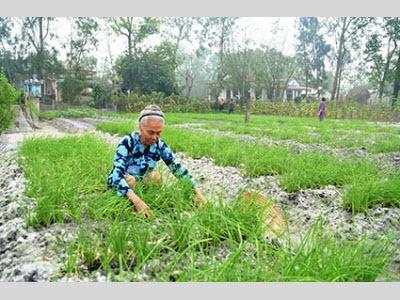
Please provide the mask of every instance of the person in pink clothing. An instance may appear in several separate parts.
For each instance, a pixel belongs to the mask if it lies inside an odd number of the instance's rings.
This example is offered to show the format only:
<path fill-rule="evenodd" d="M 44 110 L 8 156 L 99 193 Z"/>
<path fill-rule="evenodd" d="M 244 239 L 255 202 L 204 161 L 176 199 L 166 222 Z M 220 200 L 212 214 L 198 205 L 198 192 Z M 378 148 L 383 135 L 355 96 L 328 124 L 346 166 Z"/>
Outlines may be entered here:
<path fill-rule="evenodd" d="M 325 117 L 326 105 L 326 98 L 324 97 L 322 97 L 319 107 L 318 114 L 319 114 L 319 118 L 321 122 L 323 121 Z"/>

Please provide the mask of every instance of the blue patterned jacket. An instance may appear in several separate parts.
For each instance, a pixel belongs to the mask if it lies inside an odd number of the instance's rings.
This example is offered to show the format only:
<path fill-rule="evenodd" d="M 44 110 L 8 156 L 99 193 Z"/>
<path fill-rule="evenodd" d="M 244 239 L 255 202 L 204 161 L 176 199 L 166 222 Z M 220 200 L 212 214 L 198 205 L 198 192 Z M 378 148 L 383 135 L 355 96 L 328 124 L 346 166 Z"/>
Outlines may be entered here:
<path fill-rule="evenodd" d="M 176 177 L 189 179 L 192 183 L 194 189 L 196 184 L 191 174 L 188 171 L 179 161 L 174 155 L 166 143 L 160 139 L 154 144 L 145 149 L 140 140 L 139 132 L 132 132 L 132 133 L 124 137 L 118 145 L 114 158 L 113 167 L 108 177 L 107 182 L 109 188 L 115 188 L 118 196 L 124 196 L 127 192 L 131 190 L 124 177 L 124 175 L 130 175 L 134 176 L 136 180 L 141 180 L 148 174 L 155 169 L 158 161 L 162 159 Z"/>

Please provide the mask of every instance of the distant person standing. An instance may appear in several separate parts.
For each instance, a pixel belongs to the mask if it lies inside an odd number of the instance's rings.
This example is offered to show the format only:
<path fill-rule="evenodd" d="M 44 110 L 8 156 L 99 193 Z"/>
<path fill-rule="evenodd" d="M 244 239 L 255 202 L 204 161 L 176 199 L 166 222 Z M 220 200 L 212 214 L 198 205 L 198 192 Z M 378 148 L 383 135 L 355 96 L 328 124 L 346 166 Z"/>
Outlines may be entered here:
<path fill-rule="evenodd" d="M 322 97 L 321 100 L 319 107 L 319 109 L 318 113 L 320 122 L 322 122 L 323 121 L 325 117 L 326 107 L 326 98 L 324 97 Z"/>
<path fill-rule="evenodd" d="M 218 107 L 219 111 L 222 111 L 224 109 L 225 101 L 223 97 L 219 97 L 218 102 Z"/>
<path fill-rule="evenodd" d="M 232 113 L 234 112 L 235 104 L 235 98 L 232 98 L 227 102 L 228 106 L 228 113 Z"/>

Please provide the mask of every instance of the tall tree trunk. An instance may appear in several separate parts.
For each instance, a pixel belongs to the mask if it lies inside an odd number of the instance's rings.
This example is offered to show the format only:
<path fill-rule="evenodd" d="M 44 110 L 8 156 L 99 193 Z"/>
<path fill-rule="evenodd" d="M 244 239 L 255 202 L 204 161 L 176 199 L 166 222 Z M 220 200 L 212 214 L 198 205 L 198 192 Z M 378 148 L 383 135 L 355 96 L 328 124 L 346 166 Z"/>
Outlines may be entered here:
<path fill-rule="evenodd" d="M 331 100 L 334 100 L 337 93 L 337 89 L 340 73 L 340 69 L 342 65 L 343 59 L 343 51 L 345 40 L 346 25 L 347 17 L 345 17 L 343 22 L 343 26 L 342 26 L 339 44 L 339 48 L 338 57 L 337 61 L 336 68 L 331 96 Z"/>
<path fill-rule="evenodd" d="M 308 89 L 309 75 L 308 67 L 307 66 L 306 75 L 306 92 L 305 96 L 307 99 L 308 93 Z"/>
<path fill-rule="evenodd" d="M 242 97 L 245 97 L 245 83 L 244 79 L 242 79 L 242 83 L 241 92 Z"/>
<path fill-rule="evenodd" d="M 342 65 L 339 71 L 338 81 L 336 93 L 336 97 L 335 97 L 338 101 L 340 98 L 340 91 L 341 87 L 342 75 L 343 67 Z"/>
<path fill-rule="evenodd" d="M 114 66 L 113 59 L 111 51 L 110 42 L 108 36 L 108 34 L 106 39 L 107 43 L 107 47 L 110 63 L 110 69 L 112 78 L 111 79 L 112 85 L 112 89 L 110 90 L 114 90 L 115 86 L 115 75 L 113 67 Z M 105 107 L 104 104 L 103 107 Z"/>
<path fill-rule="evenodd" d="M 128 37 L 128 51 L 129 57 L 132 57 L 132 34 L 129 30 Z M 135 46 L 136 48 L 136 45 Z"/>
<path fill-rule="evenodd" d="M 382 77 L 379 83 L 379 99 L 382 99 L 383 95 L 385 82 L 386 82 L 387 76 L 389 69 L 391 60 L 394 54 L 397 47 L 397 46 L 396 42 L 395 45 L 394 49 L 390 50 L 391 39 L 389 39 L 388 45 L 388 49 L 387 53 L 385 66 L 384 68 Z"/>
<path fill-rule="evenodd" d="M 193 86 L 194 79 L 190 74 L 186 74 L 186 78 L 185 78 L 187 90 L 186 95 L 187 100 L 189 100 L 189 96 L 190 97 Z"/>
<path fill-rule="evenodd" d="M 246 97 L 246 105 L 245 118 L 245 122 L 246 124 L 249 123 L 250 117 L 250 101 L 251 103 L 250 97 Z"/>
<path fill-rule="evenodd" d="M 219 50 L 219 65 L 218 82 L 219 86 L 222 90 L 223 86 L 222 80 L 223 74 L 223 52 L 224 40 L 223 33 L 220 38 Z"/>
<path fill-rule="evenodd" d="M 177 55 L 180 43 L 180 42 L 182 38 L 184 27 L 182 26 L 179 27 L 179 32 L 173 52 L 173 62 L 175 70 L 176 70 L 177 66 Z"/>
<path fill-rule="evenodd" d="M 398 58 L 396 64 L 396 70 L 394 83 L 392 99 L 392 104 L 394 107 L 397 103 L 397 98 L 399 97 L 400 83 L 400 49 L 398 52 Z"/>
<path fill-rule="evenodd" d="M 38 21 L 39 25 L 39 58 L 40 56 L 39 62 L 40 60 L 38 72 L 40 77 L 40 80 L 43 80 L 44 83 L 41 87 L 42 101 L 44 101 L 46 96 L 45 89 L 45 82 L 46 82 L 43 65 L 44 65 L 44 46 L 43 27 L 43 17 L 39 17 Z"/>

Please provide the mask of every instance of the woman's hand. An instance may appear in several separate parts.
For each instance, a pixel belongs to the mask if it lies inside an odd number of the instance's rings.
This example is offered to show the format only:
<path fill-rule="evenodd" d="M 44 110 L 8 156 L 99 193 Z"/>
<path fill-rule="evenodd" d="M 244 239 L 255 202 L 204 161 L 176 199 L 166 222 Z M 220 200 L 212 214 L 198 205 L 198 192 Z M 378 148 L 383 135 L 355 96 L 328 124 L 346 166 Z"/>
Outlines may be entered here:
<path fill-rule="evenodd" d="M 141 214 L 146 218 L 151 217 L 152 213 L 151 209 L 149 207 L 144 201 L 140 200 L 134 204 L 135 206 L 135 211 L 140 214 Z"/>
<path fill-rule="evenodd" d="M 127 196 L 134 205 L 134 209 L 137 213 L 141 214 L 146 218 L 150 217 L 152 214 L 152 212 L 148 205 L 136 195 L 133 191 L 129 191 L 127 194 Z"/>

